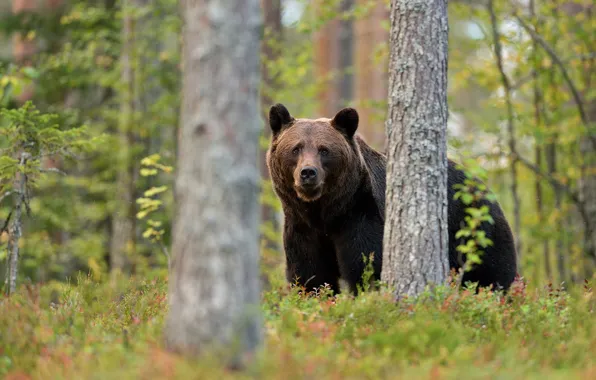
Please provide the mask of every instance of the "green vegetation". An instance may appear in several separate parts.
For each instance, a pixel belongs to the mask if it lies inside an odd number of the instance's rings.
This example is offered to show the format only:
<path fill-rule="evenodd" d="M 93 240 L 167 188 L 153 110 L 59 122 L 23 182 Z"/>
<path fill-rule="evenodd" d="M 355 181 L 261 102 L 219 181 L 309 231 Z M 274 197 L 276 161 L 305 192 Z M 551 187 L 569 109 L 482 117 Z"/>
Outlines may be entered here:
<path fill-rule="evenodd" d="M 289 290 L 278 276 L 271 289 L 263 294 L 263 310 L 266 328 L 266 346 L 252 367 L 243 373 L 226 372 L 209 357 L 196 362 L 167 353 L 162 346 L 162 331 L 167 305 L 167 285 L 162 273 L 152 278 L 122 280 L 112 285 L 96 283 L 91 278 L 79 277 L 76 285 L 60 283 L 25 286 L 16 296 L 0 300 L 0 376 L 23 374 L 39 379 L 120 378 L 321 378 L 479 378 L 592 378 L 596 373 L 596 300 L 590 283 L 567 292 L 549 287 L 529 292 L 523 283 L 516 283 L 508 299 L 490 292 L 458 291 L 456 287 L 442 287 L 425 294 L 416 302 L 405 300 L 396 305 L 385 291 L 365 293 L 356 299 L 343 294 L 334 299 L 324 291 L 316 297 L 303 297 L 296 288 Z"/>

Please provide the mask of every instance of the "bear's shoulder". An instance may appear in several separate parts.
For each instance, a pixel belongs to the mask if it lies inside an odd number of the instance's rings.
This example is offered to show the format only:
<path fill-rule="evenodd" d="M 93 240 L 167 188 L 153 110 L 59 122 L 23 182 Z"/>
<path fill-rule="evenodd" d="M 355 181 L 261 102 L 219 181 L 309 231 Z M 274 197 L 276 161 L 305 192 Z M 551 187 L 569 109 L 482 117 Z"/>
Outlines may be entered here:
<path fill-rule="evenodd" d="M 355 141 L 362 156 L 368 178 L 369 177 L 372 194 L 380 213 L 384 221 L 385 207 L 386 168 L 386 159 L 385 155 L 369 146 L 360 135 L 355 135 Z"/>

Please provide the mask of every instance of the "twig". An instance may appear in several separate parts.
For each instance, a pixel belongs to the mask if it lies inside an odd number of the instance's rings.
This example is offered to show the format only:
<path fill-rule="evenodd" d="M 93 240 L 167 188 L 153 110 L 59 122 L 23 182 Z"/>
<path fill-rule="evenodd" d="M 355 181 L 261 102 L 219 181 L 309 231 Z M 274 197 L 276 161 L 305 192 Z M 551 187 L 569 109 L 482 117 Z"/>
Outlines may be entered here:
<path fill-rule="evenodd" d="M 517 160 L 527 168 L 536 174 L 544 179 L 555 189 L 565 192 L 569 197 L 579 208 L 583 208 L 583 202 L 580 198 L 577 192 L 572 189 L 567 185 L 558 180 L 551 175 L 543 171 L 537 166 L 531 162 L 520 155 L 516 154 Z"/>
<path fill-rule="evenodd" d="M 59 169 L 55 168 L 46 168 L 44 169 L 40 169 L 40 172 L 45 173 L 55 173 L 66 176 L 67 174 Z"/>
<path fill-rule="evenodd" d="M 520 17 L 517 14 L 517 10 L 514 10 L 513 17 L 517 20 L 521 27 L 529 33 L 533 40 L 539 44 L 544 49 L 561 71 L 562 75 L 570 90 L 577 107 L 580 117 L 584 126 L 588 132 L 588 137 L 595 148 L 596 146 L 596 136 L 590 131 L 589 124 L 581 96 L 574 82 L 570 76 L 564 63 L 552 47 L 530 26 Z"/>
<path fill-rule="evenodd" d="M 503 64 L 502 49 L 495 11 L 494 12 L 493 0 L 489 0 L 487 6 L 490 16 L 494 45 L 494 50 L 496 59 L 496 63 L 501 76 L 502 83 L 505 91 L 505 99 L 507 110 L 507 127 L 509 136 L 508 143 L 511 155 L 511 173 L 512 179 L 511 186 L 511 190 L 514 206 L 514 226 L 516 237 L 516 250 L 519 256 L 522 248 L 521 239 L 521 227 L 520 204 L 519 195 L 517 189 L 517 173 L 516 162 L 518 156 L 516 152 L 514 118 L 514 112 L 511 97 L 511 87 L 509 79 L 505 72 Z"/>

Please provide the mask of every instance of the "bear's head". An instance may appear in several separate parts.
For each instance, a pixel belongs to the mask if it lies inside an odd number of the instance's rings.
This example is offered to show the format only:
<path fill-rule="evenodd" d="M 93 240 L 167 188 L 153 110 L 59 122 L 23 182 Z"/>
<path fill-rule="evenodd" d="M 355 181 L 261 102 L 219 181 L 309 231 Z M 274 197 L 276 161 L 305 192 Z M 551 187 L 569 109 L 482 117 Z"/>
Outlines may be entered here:
<path fill-rule="evenodd" d="M 313 202 L 329 194 L 336 194 L 344 192 L 344 187 L 352 185 L 353 180 L 358 174 L 361 166 L 359 153 L 354 141 L 359 119 L 357 111 L 351 108 L 346 108 L 338 112 L 333 118 L 303 119 L 292 117 L 284 105 L 276 104 L 269 111 L 269 122 L 272 134 L 271 144 L 267 153 L 267 163 L 276 192 L 280 195 L 292 196 L 306 202 Z"/>

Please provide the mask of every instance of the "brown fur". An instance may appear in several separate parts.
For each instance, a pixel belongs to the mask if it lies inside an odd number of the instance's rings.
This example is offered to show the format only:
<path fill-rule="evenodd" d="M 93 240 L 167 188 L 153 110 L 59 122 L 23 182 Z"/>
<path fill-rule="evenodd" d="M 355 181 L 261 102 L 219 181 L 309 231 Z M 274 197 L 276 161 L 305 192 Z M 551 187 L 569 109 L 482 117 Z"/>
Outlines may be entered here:
<path fill-rule="evenodd" d="M 284 226 L 284 242 L 287 280 L 312 289 L 328 283 L 334 292 L 339 292 L 338 278 L 347 280 L 352 292 L 356 293 L 364 270 L 363 256 L 373 254 L 374 279 L 380 279 L 385 206 L 385 180 L 386 160 L 385 156 L 371 148 L 361 137 L 355 134 L 358 124 L 358 115 L 354 109 L 343 109 L 332 119 L 294 119 L 283 105 L 272 106 L 270 113 L 271 142 L 266 158 L 275 191 L 281 201 L 285 217 Z M 513 236 L 498 202 L 480 201 L 475 207 L 487 205 L 496 224 L 482 223 L 481 228 L 494 244 L 485 249 L 483 263 L 464 275 L 464 281 L 478 282 L 480 286 L 498 286 L 508 289 L 516 274 L 516 257 Z M 459 269 L 462 263 L 456 248 L 463 241 L 454 238 L 466 217 L 465 206 L 455 198 L 454 185 L 465 182 L 465 174 L 449 160 L 448 179 L 449 263 L 451 268 Z M 306 167 L 316 170 L 316 176 L 305 179 L 301 174 Z"/>

